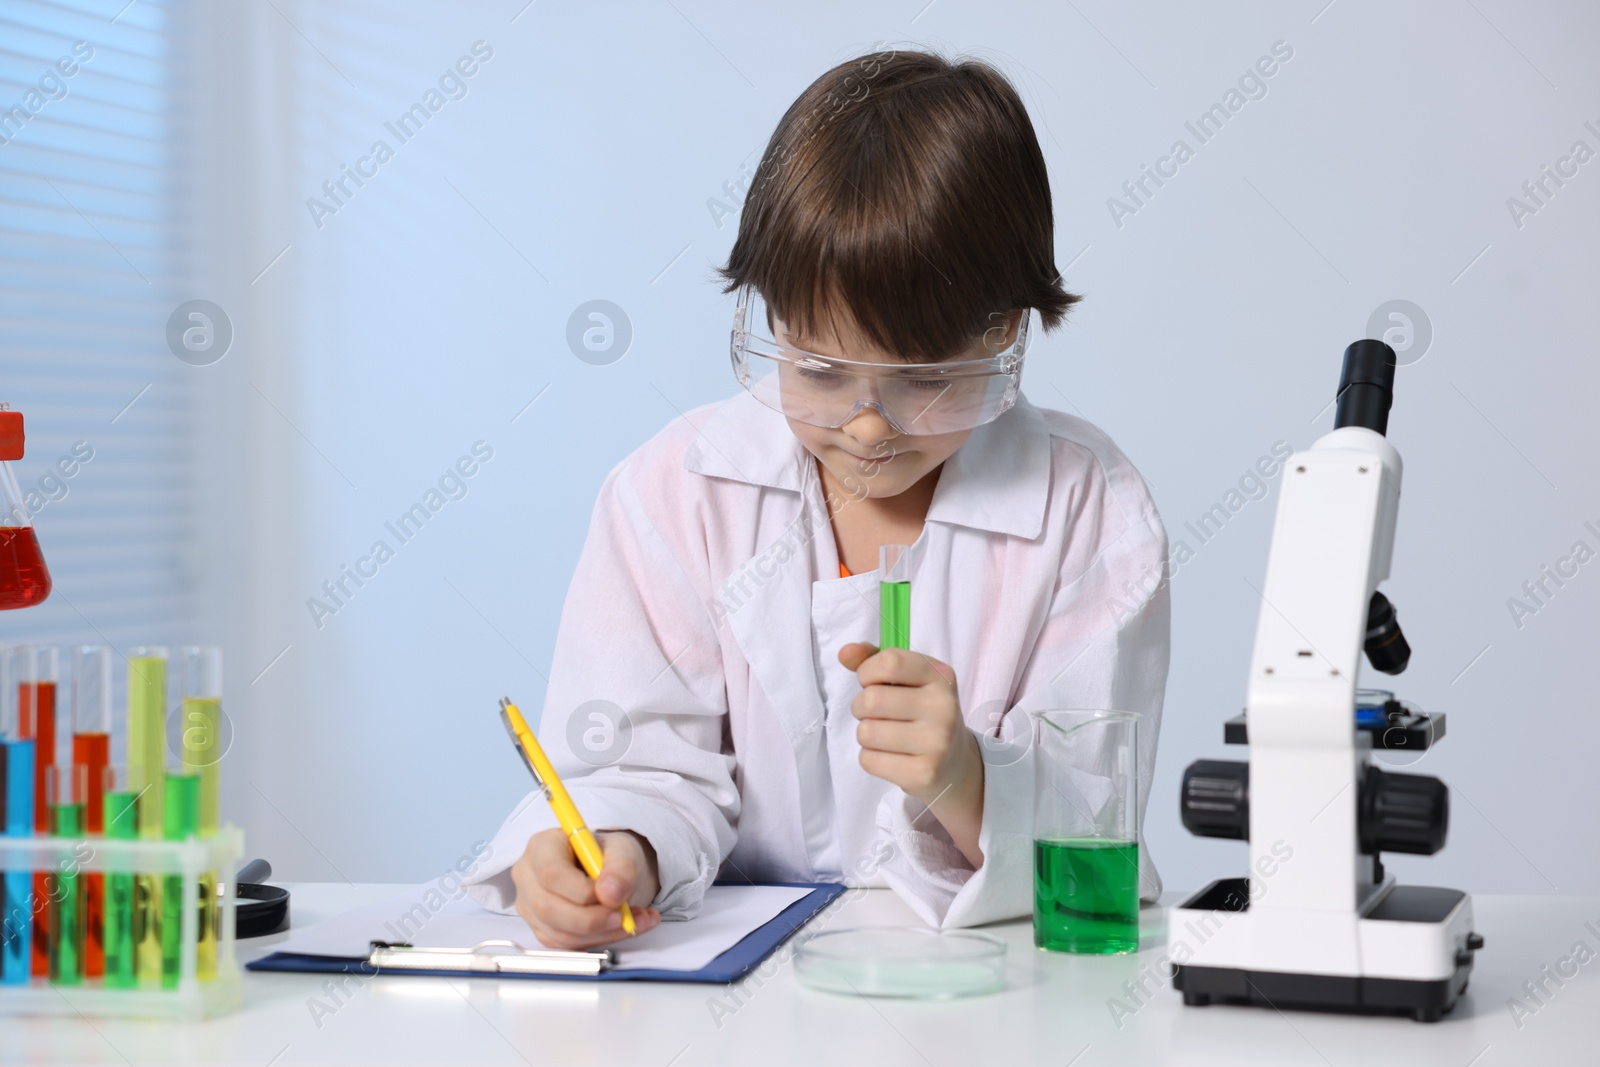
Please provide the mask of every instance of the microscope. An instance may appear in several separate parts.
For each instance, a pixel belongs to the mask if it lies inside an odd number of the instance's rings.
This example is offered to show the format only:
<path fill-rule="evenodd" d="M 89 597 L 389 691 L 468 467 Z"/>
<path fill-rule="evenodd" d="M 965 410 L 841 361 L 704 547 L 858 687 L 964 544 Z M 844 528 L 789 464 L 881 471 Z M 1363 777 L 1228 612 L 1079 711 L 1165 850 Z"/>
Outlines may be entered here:
<path fill-rule="evenodd" d="M 1393 607 L 1377 586 L 1389 576 L 1402 474 L 1401 457 L 1385 436 L 1393 394 L 1396 354 L 1380 340 L 1360 340 L 1345 349 L 1334 430 L 1287 461 L 1271 541 L 1243 714 L 1225 724 L 1225 742 L 1249 745 L 1249 761 L 1198 760 L 1185 770 L 1180 794 L 1182 823 L 1198 836 L 1249 840 L 1248 876 L 1216 880 L 1175 909 L 1168 922 L 1174 985 L 1189 1006 L 1226 1003 L 1411 1016 L 1430 1023 L 1450 1011 L 1465 988 L 1482 937 L 1474 932 L 1470 896 L 1457 889 L 1397 885 L 1381 864 L 1381 852 L 1431 855 L 1444 846 L 1448 821 L 1448 788 L 1438 778 L 1380 770 L 1370 759 L 1374 749 L 1424 750 L 1444 736 L 1445 715 L 1420 713 L 1387 695 L 1363 700 L 1355 688 L 1361 655 L 1387 675 L 1404 671 L 1411 653 Z"/>

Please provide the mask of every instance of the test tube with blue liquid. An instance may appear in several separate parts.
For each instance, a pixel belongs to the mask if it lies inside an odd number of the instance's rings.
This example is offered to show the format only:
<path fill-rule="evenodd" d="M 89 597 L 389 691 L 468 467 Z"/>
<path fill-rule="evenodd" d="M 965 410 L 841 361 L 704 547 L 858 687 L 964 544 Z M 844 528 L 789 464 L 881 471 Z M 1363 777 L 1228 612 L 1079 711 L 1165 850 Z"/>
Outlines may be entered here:
<path fill-rule="evenodd" d="M 909 648 L 909 633 L 912 551 L 909 545 L 890 544 L 880 546 L 880 648 Z"/>
<path fill-rule="evenodd" d="M 4 650 L 6 654 L 0 654 L 0 751 L 0 774 L 4 777 L 3 790 L 4 808 L 3 831 L 7 837 L 25 837 L 34 834 L 35 808 L 35 744 L 30 731 L 24 731 L 15 678 L 12 650 Z M 33 917 L 32 871 L 7 869 L 0 884 L 0 936 L 0 984 L 27 984 L 31 976 Z"/>

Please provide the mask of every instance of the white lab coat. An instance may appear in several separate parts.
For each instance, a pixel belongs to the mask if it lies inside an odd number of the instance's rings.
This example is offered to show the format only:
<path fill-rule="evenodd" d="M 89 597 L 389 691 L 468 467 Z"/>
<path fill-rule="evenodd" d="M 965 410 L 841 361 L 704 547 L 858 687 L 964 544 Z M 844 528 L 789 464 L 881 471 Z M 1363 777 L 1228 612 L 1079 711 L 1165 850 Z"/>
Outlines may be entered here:
<path fill-rule="evenodd" d="M 1165 532 L 1141 476 L 1108 438 L 1086 421 L 1019 400 L 1014 409 L 975 431 L 944 467 L 913 557 L 911 646 L 953 667 L 966 724 L 979 734 L 986 763 L 980 868 L 974 872 L 926 806 L 860 768 L 850 701 L 860 687 L 835 657 L 848 640 L 878 641 L 876 572 L 840 579 L 836 545 L 813 461 L 779 415 L 742 393 L 678 419 L 612 470 L 601 488 L 560 624 L 538 736 L 592 829 L 630 829 L 651 841 L 662 886 L 656 903 L 666 919 L 692 917 L 711 881 L 842 881 L 855 886 L 891 886 L 930 926 L 965 926 L 1024 915 L 1031 911 L 1031 712 L 1105 707 L 1140 713 L 1140 811 L 1148 795 L 1170 654 Z M 515 894 L 508 872 L 532 834 L 556 825 L 547 803 L 530 792 L 493 838 L 493 858 L 468 880 L 471 896 L 494 910 L 512 912 Z M 595 705 L 570 722 L 576 708 L 607 700 L 626 714 L 623 732 L 601 740 L 602 767 L 579 756 Z M 1141 898 L 1154 900 L 1161 880 L 1141 847 Z"/>

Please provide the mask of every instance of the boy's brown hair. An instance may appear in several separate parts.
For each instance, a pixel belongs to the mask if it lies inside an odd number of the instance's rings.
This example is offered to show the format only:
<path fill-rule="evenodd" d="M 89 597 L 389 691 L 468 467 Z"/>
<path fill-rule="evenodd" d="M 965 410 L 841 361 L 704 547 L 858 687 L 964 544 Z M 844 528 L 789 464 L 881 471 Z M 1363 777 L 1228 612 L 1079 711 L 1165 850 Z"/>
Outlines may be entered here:
<path fill-rule="evenodd" d="M 728 292 L 751 283 L 776 315 L 802 336 L 814 334 L 824 314 L 845 313 L 880 348 L 913 361 L 946 358 L 965 348 L 1010 309 L 1036 308 L 1046 330 L 1056 327 L 1079 297 L 1064 290 L 1054 263 L 1052 206 L 1047 171 L 1034 130 L 1018 93 L 1000 72 L 978 60 L 955 62 L 922 51 L 881 51 L 841 64 L 820 77 L 787 109 L 768 145 L 742 210 L 738 234 L 722 274 Z"/>

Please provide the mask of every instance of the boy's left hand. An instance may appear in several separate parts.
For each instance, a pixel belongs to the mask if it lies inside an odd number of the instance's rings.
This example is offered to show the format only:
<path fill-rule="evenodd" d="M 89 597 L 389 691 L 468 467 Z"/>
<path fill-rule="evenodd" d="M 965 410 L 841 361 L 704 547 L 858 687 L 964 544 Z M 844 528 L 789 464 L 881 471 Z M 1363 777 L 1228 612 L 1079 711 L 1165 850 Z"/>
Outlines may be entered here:
<path fill-rule="evenodd" d="M 982 823 L 984 767 L 977 737 L 966 727 L 959 704 L 954 672 L 950 667 L 923 654 L 905 649 L 880 649 L 869 643 L 849 643 L 838 651 L 840 664 L 856 672 L 863 690 L 852 701 L 863 769 L 900 787 L 907 794 L 928 804 L 975 868 L 983 861 L 976 841 Z"/>

